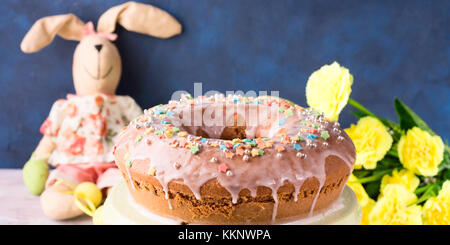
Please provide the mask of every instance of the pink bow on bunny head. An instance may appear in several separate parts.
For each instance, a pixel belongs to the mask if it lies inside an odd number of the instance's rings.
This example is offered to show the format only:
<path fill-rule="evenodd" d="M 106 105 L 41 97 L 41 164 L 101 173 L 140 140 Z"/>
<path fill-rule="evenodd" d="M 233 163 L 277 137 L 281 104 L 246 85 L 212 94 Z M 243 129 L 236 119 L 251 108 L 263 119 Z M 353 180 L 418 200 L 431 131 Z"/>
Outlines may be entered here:
<path fill-rule="evenodd" d="M 82 36 L 85 37 L 91 35 L 99 35 L 111 41 L 115 41 L 117 38 L 117 34 L 113 33 L 110 33 L 96 32 L 93 25 L 92 21 L 90 21 L 86 23 L 83 29 Z"/>

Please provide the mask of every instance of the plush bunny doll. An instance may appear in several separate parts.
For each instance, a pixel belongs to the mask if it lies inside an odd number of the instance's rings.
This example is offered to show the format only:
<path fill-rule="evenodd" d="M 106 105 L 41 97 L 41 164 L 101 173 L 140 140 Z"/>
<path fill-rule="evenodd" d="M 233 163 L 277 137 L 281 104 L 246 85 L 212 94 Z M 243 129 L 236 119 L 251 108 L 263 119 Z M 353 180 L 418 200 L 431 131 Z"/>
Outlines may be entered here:
<path fill-rule="evenodd" d="M 31 193 L 41 194 L 41 206 L 46 215 L 54 219 L 66 219 L 80 215 L 81 211 L 75 206 L 73 198 L 66 191 L 83 182 L 94 182 L 99 189 L 109 188 L 121 178 L 113 159 L 114 140 L 119 131 L 143 111 L 131 97 L 114 95 L 121 76 L 121 60 L 118 50 L 112 42 L 118 37 L 113 33 L 117 22 L 127 30 L 160 38 L 169 38 L 180 33 L 182 28 L 175 18 L 166 12 L 150 5 L 132 2 L 128 2 L 108 9 L 99 19 L 96 33 L 92 21 L 85 24 L 72 13 L 41 18 L 34 24 L 25 36 L 21 44 L 22 51 L 26 53 L 36 52 L 50 44 L 56 35 L 68 40 L 79 41 L 73 57 L 73 80 L 76 94 L 68 94 L 67 98 L 58 100 L 53 104 L 48 117 L 39 131 L 44 135 L 29 161 L 24 166 L 24 180 Z M 39 170 L 43 161 L 56 167 L 50 174 L 44 170 Z M 55 181 L 66 183 L 63 187 L 56 188 Z M 44 184 L 32 180 L 38 179 L 44 180 Z"/>

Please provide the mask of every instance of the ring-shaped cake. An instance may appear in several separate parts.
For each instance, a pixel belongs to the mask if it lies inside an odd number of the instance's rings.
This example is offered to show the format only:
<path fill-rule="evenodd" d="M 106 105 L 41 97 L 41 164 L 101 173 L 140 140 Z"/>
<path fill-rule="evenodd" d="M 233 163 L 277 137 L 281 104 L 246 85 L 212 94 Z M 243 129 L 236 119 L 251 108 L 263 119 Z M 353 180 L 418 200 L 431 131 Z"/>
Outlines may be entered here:
<path fill-rule="evenodd" d="M 353 143 L 337 122 L 329 122 L 323 115 L 312 109 L 306 109 L 284 99 L 267 96 L 258 97 L 228 96 L 218 94 L 214 96 L 193 98 L 188 95 L 164 105 L 155 106 L 133 121 L 121 131 L 115 150 L 116 163 L 123 174 L 134 201 L 154 214 L 189 224 L 278 224 L 306 218 L 325 211 L 339 198 L 352 169 L 355 158 L 355 149 Z"/>

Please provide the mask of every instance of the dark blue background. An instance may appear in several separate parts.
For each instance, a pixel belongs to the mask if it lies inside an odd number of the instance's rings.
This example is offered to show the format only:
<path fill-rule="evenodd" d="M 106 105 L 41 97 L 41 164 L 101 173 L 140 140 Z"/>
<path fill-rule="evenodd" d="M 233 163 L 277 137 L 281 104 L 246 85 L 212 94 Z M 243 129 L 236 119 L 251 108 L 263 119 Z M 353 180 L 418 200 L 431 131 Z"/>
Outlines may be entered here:
<path fill-rule="evenodd" d="M 185 26 L 182 35 L 166 41 L 126 31 L 122 28 L 118 29 L 119 38 L 116 43 L 123 57 L 123 76 L 117 93 L 131 95 L 144 108 L 167 101 L 175 90 L 193 90 L 193 82 L 203 82 L 203 90 L 217 90 L 223 92 L 230 90 L 279 90 L 281 96 L 306 106 L 304 90 L 308 76 L 316 69 L 335 60 L 350 69 L 355 78 L 352 96 L 379 115 L 395 119 L 395 113 L 392 103 L 395 96 L 403 100 L 428 122 L 433 129 L 445 139 L 450 139 L 450 79 L 449 74 L 450 58 L 450 1 L 308 1 L 192 0 L 157 0 L 149 2 L 170 12 Z M 24 35 L 37 19 L 45 16 L 73 12 L 84 21 L 96 21 L 103 12 L 122 1 L 60 1 L 50 0 L 30 1 L 3 0 L 0 9 L 0 160 L 0 167 L 22 167 L 40 139 L 39 127 L 46 117 L 54 100 L 74 91 L 72 81 L 72 56 L 76 43 L 58 38 L 48 47 L 37 53 L 29 55 L 21 53 L 19 45 Z M 348 106 L 341 115 L 340 121 L 346 126 L 355 121 Z"/>

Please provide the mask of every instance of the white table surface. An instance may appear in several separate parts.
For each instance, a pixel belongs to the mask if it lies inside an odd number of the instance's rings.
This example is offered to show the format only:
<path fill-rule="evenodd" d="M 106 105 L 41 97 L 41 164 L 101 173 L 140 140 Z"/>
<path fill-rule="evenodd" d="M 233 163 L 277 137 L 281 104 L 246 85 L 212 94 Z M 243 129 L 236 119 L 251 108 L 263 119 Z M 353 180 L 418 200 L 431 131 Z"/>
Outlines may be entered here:
<path fill-rule="evenodd" d="M 62 221 L 55 221 L 46 217 L 41 209 L 40 204 L 39 196 L 36 196 L 29 193 L 24 184 L 22 178 L 22 170 L 18 169 L 0 169 L 0 224 L 3 225 L 92 225 L 92 220 L 88 215 L 83 215 L 73 219 Z"/>

